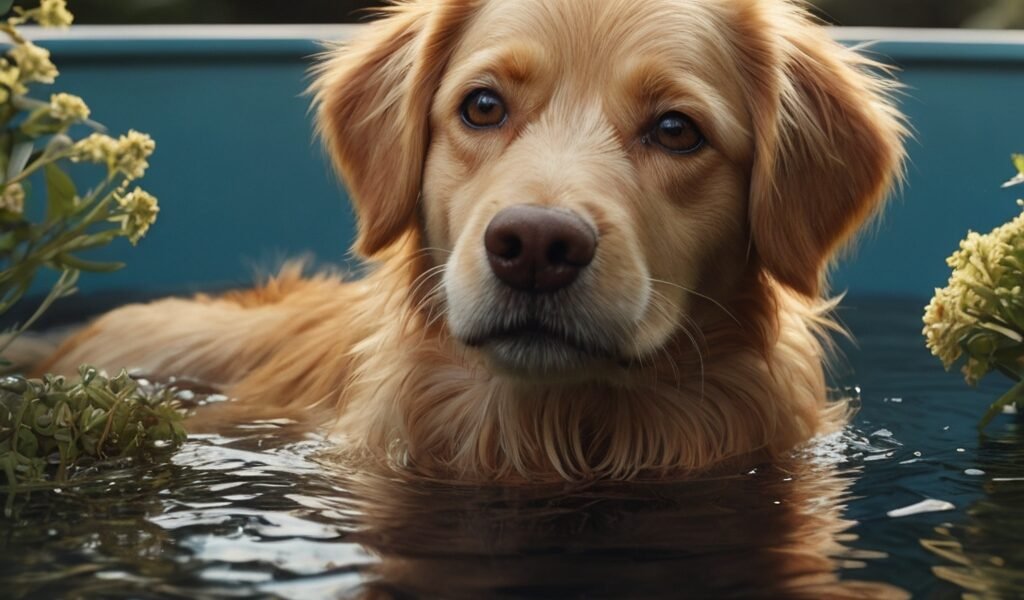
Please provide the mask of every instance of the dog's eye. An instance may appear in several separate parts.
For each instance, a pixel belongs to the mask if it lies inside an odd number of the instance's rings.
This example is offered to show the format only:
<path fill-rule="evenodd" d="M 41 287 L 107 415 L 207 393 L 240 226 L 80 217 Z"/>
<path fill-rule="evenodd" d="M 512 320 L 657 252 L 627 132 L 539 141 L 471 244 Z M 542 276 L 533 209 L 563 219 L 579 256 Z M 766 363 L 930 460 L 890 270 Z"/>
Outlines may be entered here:
<path fill-rule="evenodd" d="M 647 136 L 647 140 L 652 141 L 667 151 L 678 154 L 689 154 L 697 151 L 702 148 L 705 143 L 705 138 L 694 122 L 688 117 L 678 112 L 669 112 L 659 118 L 654 128 Z"/>
<path fill-rule="evenodd" d="M 503 100 L 496 92 L 486 89 L 478 89 L 469 94 L 462 104 L 461 113 L 463 121 L 470 127 L 480 129 L 501 127 L 507 119 L 507 110 Z"/>

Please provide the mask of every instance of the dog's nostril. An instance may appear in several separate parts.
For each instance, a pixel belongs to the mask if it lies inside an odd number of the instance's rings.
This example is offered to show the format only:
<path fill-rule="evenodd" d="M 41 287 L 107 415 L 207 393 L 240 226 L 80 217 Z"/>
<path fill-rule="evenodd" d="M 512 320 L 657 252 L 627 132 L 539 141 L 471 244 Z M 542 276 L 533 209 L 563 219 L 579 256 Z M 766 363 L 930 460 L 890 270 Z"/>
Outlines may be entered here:
<path fill-rule="evenodd" d="M 494 253 L 506 260 L 514 260 L 522 254 L 523 248 L 522 240 L 515 234 L 503 236 L 500 242 L 500 246 L 498 251 Z"/>
<path fill-rule="evenodd" d="M 569 246 L 568 243 L 563 240 L 555 240 L 551 245 L 547 253 L 547 260 L 552 265 L 562 265 L 568 263 Z"/>

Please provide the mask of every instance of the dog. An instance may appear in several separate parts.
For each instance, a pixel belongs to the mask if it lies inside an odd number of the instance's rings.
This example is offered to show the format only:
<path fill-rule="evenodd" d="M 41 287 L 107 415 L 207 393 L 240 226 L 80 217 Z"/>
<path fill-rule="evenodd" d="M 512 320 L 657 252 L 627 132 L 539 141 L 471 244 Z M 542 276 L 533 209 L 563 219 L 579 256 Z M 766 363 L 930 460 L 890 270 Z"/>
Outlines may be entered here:
<path fill-rule="evenodd" d="M 238 401 L 224 408 L 235 417 L 285 416 L 327 425 L 350 453 L 435 476 L 479 481 L 622 479 L 684 475 L 779 457 L 815 436 L 842 426 L 850 411 L 827 396 L 825 371 L 833 322 L 824 282 L 831 260 L 880 209 L 901 172 L 907 126 L 892 97 L 897 87 L 883 66 L 835 42 L 800 2 L 784 0 L 402 0 L 350 42 L 330 49 L 313 73 L 318 129 L 350 194 L 359 221 L 354 250 L 372 265 L 365 277 L 351 281 L 326 273 L 306 277 L 293 265 L 255 290 L 126 306 L 99 318 L 63 344 L 39 370 L 71 373 L 84 361 L 109 369 L 136 368 L 153 377 L 186 376 L 217 384 Z"/>

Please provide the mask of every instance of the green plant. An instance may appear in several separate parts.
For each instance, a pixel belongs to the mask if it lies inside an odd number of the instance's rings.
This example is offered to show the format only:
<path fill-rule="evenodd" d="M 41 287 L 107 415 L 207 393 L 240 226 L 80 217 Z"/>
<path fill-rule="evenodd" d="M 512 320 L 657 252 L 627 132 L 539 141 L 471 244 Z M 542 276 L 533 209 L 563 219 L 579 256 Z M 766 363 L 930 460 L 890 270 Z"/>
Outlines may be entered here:
<path fill-rule="evenodd" d="M 181 424 L 183 417 L 172 391 L 167 388 L 143 388 L 123 371 L 117 377 L 109 378 L 88 366 L 80 368 L 79 377 L 74 382 L 52 375 L 36 381 L 14 376 L 0 379 L 0 472 L 6 476 L 6 489 L 10 491 L 49 481 L 58 484 L 66 481 L 73 467 L 84 459 L 100 460 L 130 458 L 171 452 L 184 442 L 186 434 Z"/>
<path fill-rule="evenodd" d="M 54 301 L 75 292 L 77 279 L 81 271 L 105 272 L 122 268 L 120 263 L 96 263 L 83 258 L 81 253 L 110 244 L 115 238 L 126 237 L 135 245 L 154 221 L 159 210 L 155 197 L 130 184 L 144 175 L 156 145 L 149 136 L 132 130 L 116 139 L 103 133 L 103 127 L 90 119 L 90 109 L 80 97 L 64 93 L 51 93 L 48 101 L 31 97 L 32 86 L 53 84 L 59 74 L 47 50 L 28 41 L 17 28 L 32 20 L 45 27 L 69 27 L 73 19 L 64 0 L 43 0 L 36 9 L 13 8 L 12 16 L 0 23 L 0 31 L 7 36 L 10 45 L 0 61 L 0 317 L 25 297 L 41 268 L 59 272 L 59 278 L 33 315 L 10 333 L 0 347 L 0 355 L 17 335 L 29 328 Z M 93 163 L 105 167 L 105 174 L 89 189 L 81 194 L 66 169 L 70 163 Z M 30 210 L 37 199 L 45 198 L 45 209 Z M 10 0 L 0 0 L 0 11 L 10 9 Z M 36 194 L 32 184 L 42 184 L 46 194 Z M 92 133 L 76 140 L 73 134 L 92 129 Z"/>
<path fill-rule="evenodd" d="M 929 348 L 940 358 L 947 369 L 962 362 L 965 380 L 973 385 L 993 371 L 1003 373 L 1015 383 L 1005 395 L 993 404 L 981 421 L 980 428 L 984 429 L 995 416 L 1011 405 L 1024 406 L 1024 277 L 1024 213 L 988 234 L 970 232 L 947 262 L 953 270 L 947 287 L 938 290 L 926 309 L 924 334 Z M 1024 155 L 1016 155 L 1012 158 L 1019 174 L 1003 186 L 1008 187 L 1024 184 Z"/>
<path fill-rule="evenodd" d="M 0 317 L 23 299 L 42 268 L 56 271 L 60 276 L 30 318 L 0 339 L 0 355 L 57 300 L 73 293 L 81 271 L 105 272 L 121 268 L 121 263 L 96 263 L 83 258 L 81 253 L 107 245 L 121 236 L 136 245 L 156 219 L 159 208 L 154 197 L 131 183 L 143 177 L 156 145 L 149 136 L 132 130 L 116 139 L 105 134 L 102 126 L 89 119 L 90 111 L 83 99 L 66 93 L 51 93 L 47 102 L 30 96 L 30 86 L 53 83 L 59 74 L 47 50 L 33 44 L 20 33 L 17 27 L 32 20 L 45 27 L 69 27 L 73 19 L 64 0 L 44 0 L 34 9 L 11 8 L 11 0 L 0 0 L 0 14 L 13 13 L 0 26 L 10 45 L 0 60 Z M 169 389 L 139 387 L 124 371 L 113 379 L 84 366 L 77 380 L 48 376 L 37 381 L 14 376 L 0 379 L 0 470 L 5 476 L 9 510 L 15 491 L 61 483 L 81 459 L 111 459 L 143 456 L 173 450 L 183 442 L 182 414 Z M 104 166 L 104 176 L 82 194 L 66 170 L 70 163 L 89 163 Z M 45 194 L 34 194 L 33 182 L 45 189 Z M 92 130 L 76 141 L 74 133 Z"/>

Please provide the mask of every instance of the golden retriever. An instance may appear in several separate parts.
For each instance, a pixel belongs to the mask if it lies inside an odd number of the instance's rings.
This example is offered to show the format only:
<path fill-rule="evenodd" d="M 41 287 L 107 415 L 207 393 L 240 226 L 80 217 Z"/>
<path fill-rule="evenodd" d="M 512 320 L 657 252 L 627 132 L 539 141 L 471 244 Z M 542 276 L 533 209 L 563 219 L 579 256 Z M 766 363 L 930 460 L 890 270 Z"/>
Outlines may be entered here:
<path fill-rule="evenodd" d="M 797 1 L 780 0 L 405 0 L 321 61 L 313 87 L 321 134 L 349 190 L 360 224 L 354 249 L 375 266 L 365 278 L 347 283 L 328 273 L 305 279 L 292 267 L 257 290 L 128 306 L 103 316 L 63 345 L 41 369 L 70 373 L 81 362 L 212 381 L 240 400 L 229 409 L 241 418 L 268 415 L 301 416 L 329 425 L 349 450 L 430 474 L 474 480 L 626 478 L 690 473 L 733 462 L 775 457 L 845 421 L 846 407 L 827 400 L 824 372 L 829 302 L 823 299 L 823 277 L 833 255 L 880 207 L 903 163 L 904 120 L 890 98 L 893 87 L 878 64 L 833 41 Z"/>

